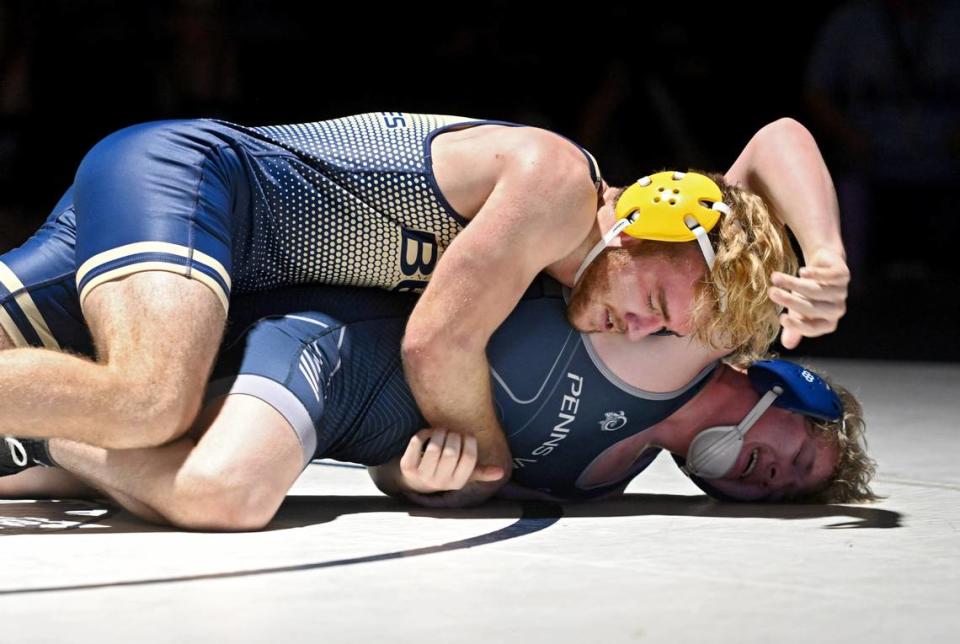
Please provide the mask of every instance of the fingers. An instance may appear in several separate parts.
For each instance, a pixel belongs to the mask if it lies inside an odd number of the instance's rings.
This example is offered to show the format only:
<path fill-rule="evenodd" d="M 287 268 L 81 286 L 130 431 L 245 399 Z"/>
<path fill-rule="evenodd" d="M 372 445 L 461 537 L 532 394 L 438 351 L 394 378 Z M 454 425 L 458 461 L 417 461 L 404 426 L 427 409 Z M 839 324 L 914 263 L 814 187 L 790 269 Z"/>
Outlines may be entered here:
<path fill-rule="evenodd" d="M 799 318 L 788 315 L 781 318 L 781 324 L 785 327 L 796 331 L 807 337 L 812 337 L 831 332 L 836 329 L 836 323 L 831 320 Z"/>
<path fill-rule="evenodd" d="M 439 459 L 434 472 L 434 478 L 438 485 L 444 484 L 448 485 L 452 484 L 453 475 L 458 465 L 461 455 L 461 450 L 462 438 L 460 434 L 455 432 L 450 432 L 446 434 L 446 439 L 442 446 Z M 457 489 L 448 487 L 447 489 Z"/>
<path fill-rule="evenodd" d="M 504 468 L 496 465 L 478 465 L 478 446 L 477 439 L 473 436 L 467 436 L 464 440 L 463 451 L 455 475 L 455 480 L 460 488 L 468 482 L 473 481 L 498 481 L 504 477 Z"/>
<path fill-rule="evenodd" d="M 462 488 L 467 482 L 475 469 L 478 457 L 478 446 L 476 436 L 467 436 L 463 441 L 463 447 L 459 461 L 452 477 L 452 482 L 458 484 L 456 489 Z"/>
<path fill-rule="evenodd" d="M 401 458 L 400 465 L 401 471 L 405 474 L 418 471 L 424 447 L 433 430 L 426 429 L 420 431 L 411 438 L 407 448 Z"/>
<path fill-rule="evenodd" d="M 477 466 L 474 470 L 472 479 L 476 481 L 483 481 L 487 482 L 498 481 L 503 478 L 504 474 L 503 468 L 495 465 L 485 465 L 481 466 Z"/>
<path fill-rule="evenodd" d="M 802 335 L 793 329 L 786 326 L 785 325 L 781 335 L 781 344 L 787 349 L 793 349 L 797 347 L 802 337 Z"/>
<path fill-rule="evenodd" d="M 798 291 L 791 292 L 771 286 L 769 293 L 771 300 L 789 309 L 791 313 L 796 313 L 807 318 L 818 319 L 816 318 L 838 320 L 845 312 L 845 305 L 844 301 L 828 300 L 820 300 L 804 295 Z"/>
<path fill-rule="evenodd" d="M 841 299 L 846 297 L 848 282 L 838 279 L 809 277 L 804 273 L 799 277 L 774 272 L 771 279 L 773 285 L 785 290 L 795 291 L 806 297 L 816 300 L 822 300 Z"/>
<path fill-rule="evenodd" d="M 439 464 L 446 435 L 446 431 L 442 429 L 435 429 L 423 451 L 418 470 L 421 475 L 428 478 L 433 477 Z"/>
<path fill-rule="evenodd" d="M 812 279 L 825 284 L 845 287 L 849 283 L 850 277 L 849 271 L 844 264 L 839 267 L 827 267 L 805 266 L 800 268 L 798 272 L 800 277 Z"/>
<path fill-rule="evenodd" d="M 849 281 L 849 271 L 841 256 L 831 251 L 821 250 L 814 255 L 811 264 L 800 269 L 797 277 L 776 271 L 772 276 L 769 296 L 772 301 L 788 310 L 780 318 L 783 329 L 781 340 L 785 348 L 795 348 L 803 337 L 816 337 L 834 331 L 840 318 L 846 313 L 846 300 Z"/>
<path fill-rule="evenodd" d="M 404 482 L 409 489 L 421 493 L 428 493 L 461 489 L 470 480 L 476 466 L 478 453 L 477 440 L 473 435 L 465 437 L 458 433 L 436 428 L 422 430 L 412 437 L 400 461 L 400 467 Z M 490 472 L 484 471 L 483 477 L 491 476 Z M 502 473 L 502 468 L 495 468 Z"/>
<path fill-rule="evenodd" d="M 432 429 L 423 429 L 412 437 L 400 461 L 400 468 L 403 480 L 407 487 L 415 491 L 425 493 L 436 491 L 433 487 L 433 479 L 438 463 L 443 441 L 444 430 Z"/>

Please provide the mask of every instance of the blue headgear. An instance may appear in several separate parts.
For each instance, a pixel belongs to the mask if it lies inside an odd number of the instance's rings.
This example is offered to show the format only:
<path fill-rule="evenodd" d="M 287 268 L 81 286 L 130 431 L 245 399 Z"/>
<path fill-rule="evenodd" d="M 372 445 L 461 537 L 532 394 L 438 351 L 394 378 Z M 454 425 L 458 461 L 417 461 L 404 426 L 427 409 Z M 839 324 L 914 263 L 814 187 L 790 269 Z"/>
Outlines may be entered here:
<path fill-rule="evenodd" d="M 748 376 L 754 388 L 762 397 L 738 425 L 713 427 L 701 431 L 694 438 L 687 453 L 687 459 L 674 455 L 675 460 L 696 485 L 715 498 L 730 500 L 703 480 L 721 478 L 727 474 L 736 462 L 742 448 L 744 436 L 768 408 L 772 405 L 822 420 L 836 420 L 842 416 L 843 410 L 839 396 L 815 373 L 799 365 L 786 360 L 759 360 L 749 367 Z"/>

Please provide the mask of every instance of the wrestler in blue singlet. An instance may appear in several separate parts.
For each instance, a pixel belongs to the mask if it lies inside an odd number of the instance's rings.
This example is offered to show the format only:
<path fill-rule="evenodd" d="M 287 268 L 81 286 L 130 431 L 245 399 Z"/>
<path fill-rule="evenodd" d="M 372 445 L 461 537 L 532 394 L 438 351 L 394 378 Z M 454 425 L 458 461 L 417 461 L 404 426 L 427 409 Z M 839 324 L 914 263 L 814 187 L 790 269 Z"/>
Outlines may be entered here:
<path fill-rule="evenodd" d="M 415 302 L 414 296 L 348 287 L 298 287 L 236 298 L 223 350 L 215 367 L 207 398 L 227 393 L 254 395 L 273 406 L 290 422 L 302 445 L 304 465 L 314 458 L 333 458 L 371 465 L 383 463 L 403 452 L 411 436 L 426 425 L 403 377 L 399 351 L 406 317 Z M 603 451 L 666 418 L 699 391 L 706 380 L 706 371 L 683 390 L 667 394 L 650 394 L 631 387 L 609 372 L 593 353 L 588 337 L 573 330 L 566 322 L 564 301 L 557 283 L 545 277 L 537 280 L 488 344 L 496 406 L 514 458 L 514 482 L 565 498 L 592 498 L 619 487 L 651 463 L 659 450 L 647 450 L 622 479 L 589 490 L 576 487 L 581 474 Z M 0 266 L 12 266 L 35 280 L 0 296 L 0 310 L 16 335 L 32 346 L 54 346 L 92 356 L 92 346 L 82 320 L 69 266 L 72 213 L 69 208 L 52 216 L 30 242 L 0 257 Z M 38 332 L 37 319 L 44 319 L 43 332 Z"/>
<path fill-rule="evenodd" d="M 203 282 L 227 308 L 231 293 L 253 292 L 304 283 L 363 286 L 418 291 L 426 285 L 441 254 L 467 221 L 451 207 L 437 186 L 432 165 L 430 142 L 441 132 L 486 124 L 524 127 L 514 123 L 453 116 L 382 112 L 296 125 L 248 127 L 210 119 L 151 122 L 132 126 L 109 135 L 91 149 L 78 167 L 72 198 L 77 224 L 76 263 L 80 304 L 95 285 L 145 270 L 169 271 Z M 596 160 L 584 148 L 585 167 L 600 194 L 602 182 Z"/>
<path fill-rule="evenodd" d="M 270 403 L 292 422 L 305 448 L 305 462 L 312 455 L 373 465 L 382 463 L 402 453 L 414 433 L 427 426 L 404 379 L 399 354 L 406 315 L 415 301 L 399 295 L 354 288 L 304 287 L 278 293 L 245 308 L 270 307 L 276 315 L 256 322 L 251 331 L 223 353 L 212 381 L 210 396 L 228 392 L 253 395 Z M 494 385 L 495 405 L 514 459 L 513 482 L 566 499 L 585 499 L 601 496 L 624 485 L 652 462 L 660 449 L 647 449 L 620 479 L 590 488 L 577 487 L 578 479 L 604 451 L 667 418 L 700 391 L 713 367 L 705 368 L 688 386 L 671 393 L 648 393 L 632 387 L 610 372 L 594 353 L 588 336 L 575 331 L 566 321 L 565 304 L 558 283 L 543 276 L 530 287 L 522 300 L 492 337 L 487 349 Z M 306 306 L 326 313 L 300 312 Z"/>
<path fill-rule="evenodd" d="M 74 324 L 87 294 L 98 284 L 144 270 L 175 272 L 208 285 L 227 309 L 230 295 L 305 283 L 366 286 L 405 291 L 422 291 L 447 245 L 468 222 L 450 206 L 435 181 L 431 151 L 432 139 L 446 131 L 488 124 L 525 127 L 516 123 L 445 115 L 376 112 L 305 124 L 250 127 L 209 119 L 150 122 L 127 127 L 104 138 L 83 157 L 72 186 L 56 206 L 42 229 L 0 266 L 0 299 L 16 292 L 15 302 L 0 312 L 0 324 L 20 347 L 40 343 L 49 348 L 59 348 L 57 338 L 68 334 L 53 331 L 63 314 L 66 328 Z M 70 289 L 63 276 L 75 278 L 80 305 L 42 310 L 32 304 L 33 290 Z M 583 147 L 584 167 L 600 192 L 602 182 L 597 162 Z M 33 250 L 55 236 L 62 237 L 60 246 L 47 246 L 41 267 Z M 90 338 L 72 336 L 63 347 L 83 351 Z"/>
<path fill-rule="evenodd" d="M 375 113 L 305 125 L 249 128 L 216 121 L 160 122 L 131 127 L 107 137 L 85 157 L 75 181 L 38 232 L 22 246 L 0 257 L 0 323 L 17 346 L 41 346 L 93 356 L 94 350 L 80 310 L 83 297 L 95 284 L 142 270 L 172 270 L 205 282 L 227 307 L 228 295 L 252 292 L 306 282 L 376 286 L 398 290 L 417 290 L 425 284 L 440 253 L 464 223 L 435 187 L 429 155 L 431 137 L 447 129 L 494 122 L 443 116 Z M 403 377 L 398 351 L 410 299 L 364 290 L 311 290 L 250 296 L 230 313 L 232 324 L 210 388 L 211 395 L 230 391 L 258 396 L 281 411 L 296 430 L 304 449 L 304 462 L 319 456 L 377 465 L 403 452 L 412 434 L 425 426 Z M 574 485 L 580 473 L 605 449 L 669 416 L 703 386 L 703 373 L 684 391 L 652 395 L 633 389 L 608 372 L 593 354 L 588 340 L 567 326 L 557 285 L 547 280 L 536 284 L 488 344 L 496 402 L 515 460 L 514 481 L 560 496 L 587 497 L 601 494 L 617 485 L 581 491 Z M 635 464 L 628 476 L 641 472 L 656 454 L 652 449 Z M 599 187 L 599 169 L 584 149 L 592 177 Z M 261 314 L 290 313 L 256 322 Z"/>

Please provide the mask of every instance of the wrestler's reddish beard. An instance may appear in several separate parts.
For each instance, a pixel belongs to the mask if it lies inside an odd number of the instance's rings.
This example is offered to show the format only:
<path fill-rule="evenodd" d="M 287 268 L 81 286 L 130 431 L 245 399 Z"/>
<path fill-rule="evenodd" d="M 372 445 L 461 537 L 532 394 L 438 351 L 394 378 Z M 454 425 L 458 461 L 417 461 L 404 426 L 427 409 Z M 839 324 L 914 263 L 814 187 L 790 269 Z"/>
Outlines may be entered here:
<path fill-rule="evenodd" d="M 596 306 L 603 306 L 603 299 L 609 291 L 610 277 L 629 264 L 631 260 L 631 253 L 624 248 L 607 248 L 596 258 L 586 270 L 579 283 L 573 288 L 566 312 L 568 321 L 575 329 L 582 331 L 589 331 L 594 330 L 577 323 L 576 320 L 581 319 L 585 311 Z"/>

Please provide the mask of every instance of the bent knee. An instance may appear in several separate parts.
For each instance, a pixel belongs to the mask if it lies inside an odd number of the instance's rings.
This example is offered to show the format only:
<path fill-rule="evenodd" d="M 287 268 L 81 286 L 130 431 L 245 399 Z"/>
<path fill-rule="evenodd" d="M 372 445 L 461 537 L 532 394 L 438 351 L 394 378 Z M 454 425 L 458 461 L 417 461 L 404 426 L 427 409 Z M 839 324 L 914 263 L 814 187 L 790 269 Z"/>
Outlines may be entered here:
<path fill-rule="evenodd" d="M 170 521 L 181 528 L 195 530 L 232 531 L 247 531 L 263 529 L 273 518 L 283 496 L 252 481 L 241 480 L 228 474 L 188 472 L 177 479 L 178 492 L 174 494 L 165 514 Z"/>
<path fill-rule="evenodd" d="M 272 515 L 267 517 L 224 511 L 216 507 L 212 507 L 202 514 L 177 514 L 172 516 L 168 515 L 168 520 L 175 526 L 184 530 L 222 532 L 237 532 L 258 531 L 267 526 L 272 518 Z"/>

